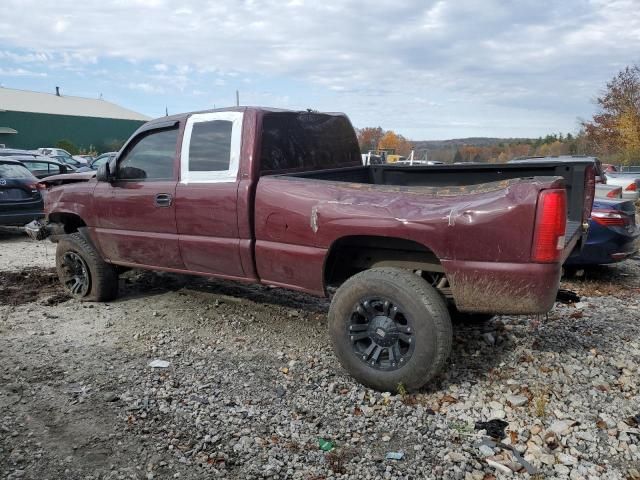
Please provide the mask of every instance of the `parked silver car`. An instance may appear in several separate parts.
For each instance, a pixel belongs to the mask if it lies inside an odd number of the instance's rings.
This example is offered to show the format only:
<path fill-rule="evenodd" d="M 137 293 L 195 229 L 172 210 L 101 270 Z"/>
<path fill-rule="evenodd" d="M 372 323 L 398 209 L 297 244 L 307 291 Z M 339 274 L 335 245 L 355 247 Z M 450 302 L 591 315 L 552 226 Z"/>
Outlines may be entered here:
<path fill-rule="evenodd" d="M 636 201 L 640 196 L 640 173 L 618 172 L 610 172 L 606 174 L 607 178 L 607 185 L 622 187 L 622 198 Z"/>
<path fill-rule="evenodd" d="M 616 185 L 612 185 L 608 183 L 596 183 L 595 188 L 595 194 L 596 198 L 609 199 L 622 199 L 622 187 Z"/>

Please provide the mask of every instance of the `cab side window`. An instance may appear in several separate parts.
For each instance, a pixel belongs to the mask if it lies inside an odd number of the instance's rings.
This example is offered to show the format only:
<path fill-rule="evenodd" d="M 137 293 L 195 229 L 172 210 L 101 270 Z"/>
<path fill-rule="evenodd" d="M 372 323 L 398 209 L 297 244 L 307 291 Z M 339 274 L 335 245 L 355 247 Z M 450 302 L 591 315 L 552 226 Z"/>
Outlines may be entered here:
<path fill-rule="evenodd" d="M 189 148 L 189 171 L 193 172 L 220 171 L 227 171 L 230 165 L 231 141 L 233 122 L 224 120 L 209 121 L 194 123 Z"/>
<path fill-rule="evenodd" d="M 117 175 L 117 180 L 134 180 L 143 181 L 166 180 L 174 179 L 174 166 L 178 133 L 177 127 L 170 129 L 151 131 L 135 142 L 133 146 L 128 148 L 122 159 L 118 162 Z"/>
<path fill-rule="evenodd" d="M 181 151 L 180 183 L 204 183 L 233 182 L 237 180 L 240 160 L 243 122 L 243 112 L 227 111 L 199 113 L 190 116 L 185 125 Z"/>

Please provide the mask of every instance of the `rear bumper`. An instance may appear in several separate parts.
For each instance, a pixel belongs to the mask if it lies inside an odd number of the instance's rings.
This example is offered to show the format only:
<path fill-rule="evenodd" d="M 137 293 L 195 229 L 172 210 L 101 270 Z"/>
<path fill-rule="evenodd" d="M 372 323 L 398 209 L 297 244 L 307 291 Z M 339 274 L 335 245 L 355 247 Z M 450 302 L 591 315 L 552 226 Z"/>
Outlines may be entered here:
<path fill-rule="evenodd" d="M 0 226 L 23 226 L 28 223 L 35 219 L 40 219 L 44 218 L 44 214 L 42 210 L 37 210 L 33 211 L 27 212 L 22 211 L 18 212 L 0 212 Z"/>
<path fill-rule="evenodd" d="M 442 264 L 449 280 L 452 294 L 458 310 L 465 312 L 476 312 L 500 314 L 536 314 L 545 313 L 552 309 L 557 295 L 561 273 L 561 263 L 546 264 L 528 263 L 482 262 L 443 260 Z"/>
<path fill-rule="evenodd" d="M 604 264 L 608 264 L 622 261 L 632 256 L 637 253 L 640 247 L 638 239 L 640 230 L 636 229 L 634 235 L 610 234 L 608 240 L 600 242 L 587 243 L 582 250 L 569 257 L 564 265 L 575 265 L 580 266 Z"/>
<path fill-rule="evenodd" d="M 0 205 L 0 226 L 23 226 L 35 219 L 40 219 L 44 217 L 44 203 L 41 197 L 40 198 L 23 201 L 13 202 L 2 202 Z"/>

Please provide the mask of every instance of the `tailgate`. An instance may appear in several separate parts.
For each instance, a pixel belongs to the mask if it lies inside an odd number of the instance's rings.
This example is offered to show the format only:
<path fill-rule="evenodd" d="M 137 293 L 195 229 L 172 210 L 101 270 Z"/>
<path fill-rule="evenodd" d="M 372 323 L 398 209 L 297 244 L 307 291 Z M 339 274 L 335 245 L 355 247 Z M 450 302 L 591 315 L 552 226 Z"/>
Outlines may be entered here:
<path fill-rule="evenodd" d="M 565 250 L 562 257 L 563 262 L 567 258 L 576 247 L 581 248 L 585 244 L 588 231 L 588 221 L 590 217 L 593 204 L 595 197 L 595 168 L 592 162 L 579 162 L 566 164 L 564 169 L 568 169 L 567 174 L 564 178 L 567 192 L 567 203 L 568 207 L 567 218 L 567 224 L 565 238 Z"/>

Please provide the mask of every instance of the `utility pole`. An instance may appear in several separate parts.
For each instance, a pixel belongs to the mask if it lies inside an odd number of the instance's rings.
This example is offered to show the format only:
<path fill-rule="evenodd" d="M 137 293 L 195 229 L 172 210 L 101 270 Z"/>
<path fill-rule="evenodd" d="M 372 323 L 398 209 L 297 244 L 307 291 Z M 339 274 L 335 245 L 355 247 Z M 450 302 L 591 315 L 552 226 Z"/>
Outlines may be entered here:
<path fill-rule="evenodd" d="M 239 106 L 239 90 L 236 90 L 236 106 Z"/>

